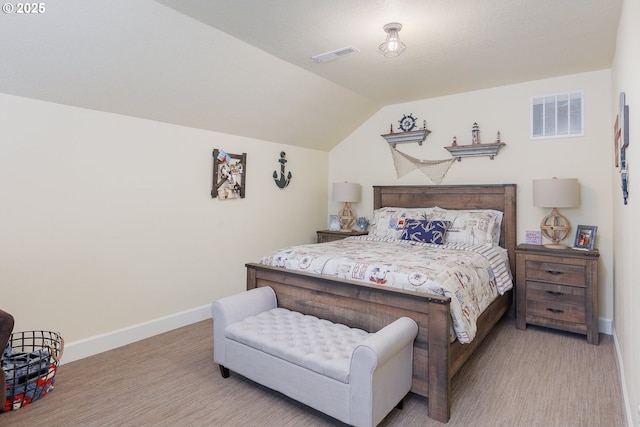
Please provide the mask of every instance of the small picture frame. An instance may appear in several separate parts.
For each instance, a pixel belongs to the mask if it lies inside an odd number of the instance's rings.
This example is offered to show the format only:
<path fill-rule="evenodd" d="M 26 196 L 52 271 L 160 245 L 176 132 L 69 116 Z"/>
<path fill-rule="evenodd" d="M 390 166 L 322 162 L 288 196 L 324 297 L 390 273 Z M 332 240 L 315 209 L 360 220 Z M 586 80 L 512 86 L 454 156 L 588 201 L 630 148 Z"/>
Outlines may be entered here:
<path fill-rule="evenodd" d="M 542 245 L 542 235 L 540 230 L 527 230 L 525 236 L 525 243 L 530 244 L 538 245 Z"/>
<path fill-rule="evenodd" d="M 329 219 L 328 223 L 330 232 L 331 231 L 339 231 L 340 229 L 340 224 L 339 219 L 337 215 L 329 215 Z"/>
<path fill-rule="evenodd" d="M 595 243 L 597 231 L 597 226 L 578 225 L 575 238 L 574 247 L 575 248 L 579 249 L 594 250 Z"/>

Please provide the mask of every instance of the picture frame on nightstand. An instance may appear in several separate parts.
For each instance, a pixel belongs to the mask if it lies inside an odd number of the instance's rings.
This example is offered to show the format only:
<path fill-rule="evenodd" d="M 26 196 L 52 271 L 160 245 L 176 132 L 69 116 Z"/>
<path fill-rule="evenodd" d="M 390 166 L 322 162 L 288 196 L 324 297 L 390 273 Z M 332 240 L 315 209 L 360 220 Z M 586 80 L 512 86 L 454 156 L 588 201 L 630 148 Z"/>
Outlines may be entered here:
<path fill-rule="evenodd" d="M 578 225 L 576 232 L 575 240 L 574 244 L 574 248 L 588 250 L 592 251 L 594 250 L 597 231 L 597 226 L 582 225 Z"/>
<path fill-rule="evenodd" d="M 337 215 L 329 215 L 328 226 L 330 231 L 339 231 L 341 227 L 340 228 L 340 224 L 339 219 Z"/>

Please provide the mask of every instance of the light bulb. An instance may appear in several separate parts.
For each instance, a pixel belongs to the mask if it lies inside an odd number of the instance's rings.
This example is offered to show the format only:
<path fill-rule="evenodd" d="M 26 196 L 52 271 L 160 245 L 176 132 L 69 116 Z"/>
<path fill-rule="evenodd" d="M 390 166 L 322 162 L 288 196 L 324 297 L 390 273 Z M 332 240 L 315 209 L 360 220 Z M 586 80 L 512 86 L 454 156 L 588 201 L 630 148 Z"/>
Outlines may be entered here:
<path fill-rule="evenodd" d="M 398 50 L 399 45 L 398 41 L 396 37 L 390 37 L 388 43 L 387 42 L 388 48 L 389 50 L 394 52 Z"/>

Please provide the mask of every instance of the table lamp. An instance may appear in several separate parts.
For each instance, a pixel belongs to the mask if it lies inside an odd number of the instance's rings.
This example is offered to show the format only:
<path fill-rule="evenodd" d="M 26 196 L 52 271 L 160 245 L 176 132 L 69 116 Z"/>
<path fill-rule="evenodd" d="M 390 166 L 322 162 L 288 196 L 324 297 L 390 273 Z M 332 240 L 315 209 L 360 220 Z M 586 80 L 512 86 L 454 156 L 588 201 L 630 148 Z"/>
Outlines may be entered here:
<path fill-rule="evenodd" d="M 356 218 L 355 213 L 349 204 L 357 202 L 360 200 L 360 195 L 361 191 L 360 184 L 344 182 L 344 183 L 333 183 L 332 199 L 336 202 L 343 202 L 344 204 L 342 208 L 338 213 L 341 232 L 347 232 L 351 230 Z"/>
<path fill-rule="evenodd" d="M 579 184 L 578 179 L 559 179 L 555 177 L 550 179 L 533 180 L 533 202 L 534 206 L 539 207 L 552 208 L 551 213 L 542 219 L 540 226 L 541 232 L 544 237 L 552 241 L 550 244 L 545 244 L 544 247 L 559 249 L 567 248 L 569 246 L 559 243 L 568 236 L 571 229 L 570 224 L 567 218 L 559 213 L 558 208 L 567 208 L 578 207 L 580 203 L 579 198 Z"/>

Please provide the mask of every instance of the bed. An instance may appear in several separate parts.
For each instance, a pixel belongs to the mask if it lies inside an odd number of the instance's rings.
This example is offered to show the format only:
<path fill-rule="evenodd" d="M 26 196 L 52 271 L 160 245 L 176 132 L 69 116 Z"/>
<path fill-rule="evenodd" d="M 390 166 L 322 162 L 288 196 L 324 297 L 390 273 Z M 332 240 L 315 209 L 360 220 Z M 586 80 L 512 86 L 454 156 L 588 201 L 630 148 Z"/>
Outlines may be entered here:
<path fill-rule="evenodd" d="M 416 320 L 419 327 L 418 336 L 414 343 L 413 376 L 411 391 L 426 398 L 430 417 L 445 423 L 449 420 L 451 411 L 451 379 L 510 307 L 512 302 L 512 291 L 508 291 L 494 300 L 478 319 L 476 336 L 470 343 L 462 344 L 457 340 L 451 341 L 451 298 L 432 294 L 420 293 L 346 279 L 340 279 L 301 272 L 255 263 L 247 263 L 247 289 L 265 286 L 271 286 L 276 293 L 279 306 L 370 331 L 376 331 L 403 315 Z M 386 207 L 427 208 L 436 206 L 446 209 L 491 209 L 503 212 L 498 244 L 508 252 L 510 272 L 515 272 L 516 220 L 516 184 L 499 185 L 433 186 L 374 186 L 374 210 Z"/>

